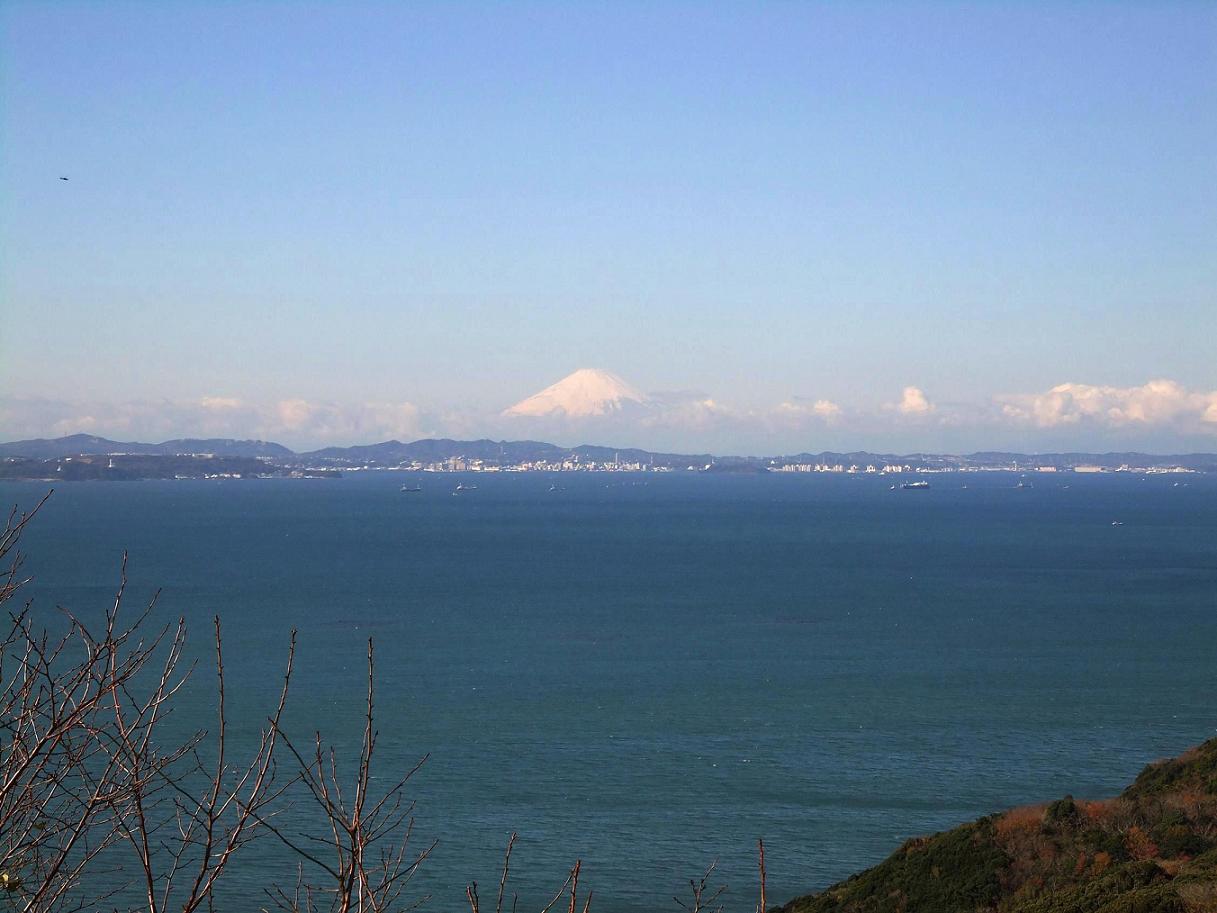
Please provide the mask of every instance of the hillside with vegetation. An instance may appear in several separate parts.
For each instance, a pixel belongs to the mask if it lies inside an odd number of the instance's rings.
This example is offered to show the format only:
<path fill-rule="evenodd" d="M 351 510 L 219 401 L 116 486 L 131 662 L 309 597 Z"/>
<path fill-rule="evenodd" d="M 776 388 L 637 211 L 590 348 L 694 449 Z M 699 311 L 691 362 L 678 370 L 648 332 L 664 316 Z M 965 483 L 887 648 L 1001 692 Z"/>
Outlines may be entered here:
<path fill-rule="evenodd" d="M 820 893 L 799 898 L 781 908 L 782 913 L 1217 913 L 1217 739 L 1213 739 L 1175 759 L 1150 764 L 1118 798 L 1096 801 L 1076 800 L 1069 796 L 1051 803 L 1011 809 L 936 835 L 909 840 L 886 861 Z"/>

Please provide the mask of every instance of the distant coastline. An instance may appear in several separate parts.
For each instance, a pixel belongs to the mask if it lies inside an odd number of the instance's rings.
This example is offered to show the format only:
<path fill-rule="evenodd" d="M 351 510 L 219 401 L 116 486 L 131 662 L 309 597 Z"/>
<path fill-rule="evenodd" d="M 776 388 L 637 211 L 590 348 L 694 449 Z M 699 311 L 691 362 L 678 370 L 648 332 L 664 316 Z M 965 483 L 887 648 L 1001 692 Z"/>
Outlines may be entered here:
<path fill-rule="evenodd" d="M 1136 452 L 1032 454 L 990 451 L 967 454 L 840 452 L 829 451 L 768 456 L 718 456 L 706 453 L 671 453 L 588 444 L 567 448 L 547 442 L 432 439 L 397 441 L 297 452 L 271 441 L 223 439 L 178 439 L 160 443 L 122 442 L 86 435 L 0 443 L 0 479 L 106 480 L 287 477 L 302 478 L 337 477 L 345 471 L 490 472 L 572 471 L 898 474 L 1003 471 L 1023 473 L 1217 473 L 1217 453 L 1159 455 Z"/>

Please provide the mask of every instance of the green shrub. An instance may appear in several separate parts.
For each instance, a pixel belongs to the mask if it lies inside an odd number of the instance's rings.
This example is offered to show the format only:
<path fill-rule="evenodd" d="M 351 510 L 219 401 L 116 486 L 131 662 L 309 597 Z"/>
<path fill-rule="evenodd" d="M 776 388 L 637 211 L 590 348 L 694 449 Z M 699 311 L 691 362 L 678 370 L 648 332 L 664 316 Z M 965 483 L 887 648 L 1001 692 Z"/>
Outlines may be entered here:
<path fill-rule="evenodd" d="M 909 841 L 886 861 L 822 893 L 793 901 L 784 908 L 785 913 L 1217 913 L 1217 788 L 1217 740 L 1212 740 L 1178 759 L 1149 766 L 1123 794 L 1123 802 L 1079 803 L 1069 795 L 1042 808 L 1029 806 L 994 815 L 941 834 Z"/>
<path fill-rule="evenodd" d="M 1081 814 L 1072 796 L 1067 794 L 1065 797 L 1050 804 L 1045 813 L 1044 819 L 1046 823 L 1057 825 L 1074 825 L 1080 820 Z"/>
<path fill-rule="evenodd" d="M 1192 857 L 1200 855 L 1213 846 L 1212 842 L 1185 825 L 1156 826 L 1151 834 L 1163 858 Z"/>

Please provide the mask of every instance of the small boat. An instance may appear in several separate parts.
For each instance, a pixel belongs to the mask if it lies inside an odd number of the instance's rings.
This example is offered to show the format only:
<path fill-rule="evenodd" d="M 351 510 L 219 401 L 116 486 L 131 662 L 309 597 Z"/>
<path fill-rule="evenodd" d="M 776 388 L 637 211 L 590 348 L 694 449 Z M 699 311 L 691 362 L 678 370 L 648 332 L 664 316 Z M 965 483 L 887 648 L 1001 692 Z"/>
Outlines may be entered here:
<path fill-rule="evenodd" d="M 399 491 L 406 493 L 417 493 L 422 491 L 421 486 L 417 486 L 402 485 Z"/>
<path fill-rule="evenodd" d="M 458 483 L 452 494 L 455 494 L 466 491 L 476 490 L 478 486 L 474 485 L 467 485 L 463 483 Z"/>
<path fill-rule="evenodd" d="M 1112 527 L 1118 527 L 1123 525 L 1122 521 L 1121 521 L 1116 520 L 1111 522 Z"/>
<path fill-rule="evenodd" d="M 906 490 L 922 490 L 930 488 L 930 482 L 923 480 L 920 481 L 906 482 L 901 485 L 901 489 Z"/>

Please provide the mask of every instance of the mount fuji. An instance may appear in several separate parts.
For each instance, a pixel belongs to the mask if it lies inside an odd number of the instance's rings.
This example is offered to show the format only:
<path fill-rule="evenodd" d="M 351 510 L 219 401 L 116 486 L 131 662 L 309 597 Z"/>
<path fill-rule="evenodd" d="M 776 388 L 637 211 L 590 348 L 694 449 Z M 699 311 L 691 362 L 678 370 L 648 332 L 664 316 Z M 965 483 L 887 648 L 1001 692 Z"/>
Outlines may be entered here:
<path fill-rule="evenodd" d="M 504 410 L 502 416 L 512 418 L 589 418 L 615 415 L 652 405 L 651 399 L 615 374 L 604 370 L 585 368 L 576 371 L 554 384 Z"/>

